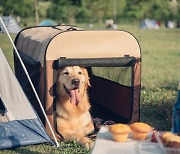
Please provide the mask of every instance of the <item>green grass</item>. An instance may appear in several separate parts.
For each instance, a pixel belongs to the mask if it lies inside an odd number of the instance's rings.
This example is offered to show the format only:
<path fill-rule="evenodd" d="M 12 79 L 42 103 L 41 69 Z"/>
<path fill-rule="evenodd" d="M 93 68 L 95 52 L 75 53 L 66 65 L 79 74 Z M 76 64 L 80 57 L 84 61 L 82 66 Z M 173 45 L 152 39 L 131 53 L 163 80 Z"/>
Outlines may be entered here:
<path fill-rule="evenodd" d="M 35 145 L 22 147 L 9 150 L 4 150 L 0 151 L 1 154 L 18 154 L 16 153 L 21 154 L 88 154 L 89 152 L 89 150 L 85 148 L 83 148 L 75 143 L 73 142 L 62 142 L 58 148 L 48 144 Z"/>
<path fill-rule="evenodd" d="M 155 128 L 162 130 L 171 130 L 171 119 L 173 103 L 174 103 L 176 99 L 177 91 L 178 80 L 180 80 L 180 29 L 169 30 L 169 29 L 162 28 L 159 30 L 144 30 L 140 29 L 136 26 L 130 25 L 119 25 L 119 29 L 128 31 L 132 33 L 138 40 L 140 44 L 142 53 L 142 79 L 141 102 L 141 121 L 146 122 L 150 124 Z M 69 153 L 89 153 L 89 151 L 79 146 L 74 143 L 64 143 L 63 141 L 58 149 L 46 144 L 31 146 L 23 147 L 10 150 L 1 151 L 0 153 L 62 153 L 66 154 Z M 12 52 L 12 47 L 10 43 L 5 34 L 0 34 L 0 46 L 4 52 L 12 68 L 13 67 Z"/>
<path fill-rule="evenodd" d="M 9 64 L 10 64 L 10 65 L 12 69 L 14 65 L 13 58 L 13 46 L 12 46 L 8 37 L 7 34 L 3 33 L 0 33 L 0 47 L 4 53 L 7 59 Z M 11 35 L 11 36 L 14 41 L 16 35 L 14 34 Z"/>
<path fill-rule="evenodd" d="M 138 39 L 140 43 L 142 51 L 142 80 L 141 103 L 141 120 L 149 123 L 156 128 L 160 130 L 170 130 L 172 121 L 171 122 L 172 108 L 173 104 L 175 101 L 177 93 L 178 80 L 180 80 L 180 43 L 179 45 L 180 39 L 180 29 L 172 30 L 162 29 L 160 30 L 138 30 L 134 32 L 135 35 Z"/>

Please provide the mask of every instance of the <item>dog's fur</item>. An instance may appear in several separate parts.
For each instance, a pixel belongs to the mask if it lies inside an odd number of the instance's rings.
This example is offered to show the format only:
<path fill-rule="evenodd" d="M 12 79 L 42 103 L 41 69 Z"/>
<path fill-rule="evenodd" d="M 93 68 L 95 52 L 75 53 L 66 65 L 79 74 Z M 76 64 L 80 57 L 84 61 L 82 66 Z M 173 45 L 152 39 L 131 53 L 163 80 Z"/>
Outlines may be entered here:
<path fill-rule="evenodd" d="M 57 82 L 57 86 L 56 90 L 57 94 L 56 104 L 57 124 L 57 129 L 59 133 L 63 136 L 66 141 L 70 141 L 74 140 L 81 145 L 88 148 L 92 148 L 94 142 L 85 136 L 94 131 L 94 127 L 92 121 L 89 111 L 90 107 L 90 105 L 87 93 L 87 89 L 90 85 L 89 81 L 89 77 L 86 69 L 78 66 L 73 66 L 71 67 L 67 67 L 58 70 Z"/>

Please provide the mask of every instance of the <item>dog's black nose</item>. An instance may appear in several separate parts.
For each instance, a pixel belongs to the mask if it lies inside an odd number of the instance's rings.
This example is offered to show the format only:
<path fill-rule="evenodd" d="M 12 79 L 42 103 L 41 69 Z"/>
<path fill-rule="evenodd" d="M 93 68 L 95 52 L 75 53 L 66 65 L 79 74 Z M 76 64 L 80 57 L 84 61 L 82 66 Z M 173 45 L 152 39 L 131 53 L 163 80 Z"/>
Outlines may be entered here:
<path fill-rule="evenodd" d="M 72 78 L 72 85 L 76 87 L 78 87 L 80 83 L 80 80 L 78 78 L 74 78 L 73 80 Z"/>

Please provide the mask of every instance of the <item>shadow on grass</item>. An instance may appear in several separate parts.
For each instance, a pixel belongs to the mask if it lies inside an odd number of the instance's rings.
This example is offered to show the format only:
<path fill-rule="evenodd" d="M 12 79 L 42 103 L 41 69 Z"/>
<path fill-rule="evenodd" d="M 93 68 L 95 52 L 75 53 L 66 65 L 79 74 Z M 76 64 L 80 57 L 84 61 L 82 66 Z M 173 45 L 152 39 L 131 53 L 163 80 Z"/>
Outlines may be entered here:
<path fill-rule="evenodd" d="M 8 153 L 15 154 L 19 153 L 17 154 L 51 154 L 49 153 L 58 154 L 75 154 L 79 153 L 84 154 L 88 154 L 91 152 L 87 149 L 82 147 L 76 143 L 74 142 L 60 142 L 60 147 L 55 147 L 50 144 L 45 144 L 47 143 L 37 145 L 33 145 L 21 147 L 8 150 L 4 150 L 4 152 L 1 152 L 0 150 L 0 153 L 4 154 Z"/>
<path fill-rule="evenodd" d="M 148 123 L 153 127 L 156 129 L 163 131 L 170 131 L 172 127 L 172 112 L 174 104 L 176 100 L 177 94 L 177 83 L 173 82 L 171 83 L 166 82 L 161 85 L 161 86 L 153 88 L 143 86 L 142 88 L 141 95 L 141 108 L 140 113 L 141 121 L 144 122 Z"/>
<path fill-rule="evenodd" d="M 173 102 L 151 102 L 153 103 L 143 104 L 141 106 L 141 121 L 148 123 L 153 127 L 156 129 L 164 131 L 167 130 L 165 131 L 171 130 L 172 124 L 172 114 Z"/>
<path fill-rule="evenodd" d="M 26 147 L 22 148 L 19 148 L 13 149 L 10 151 L 16 153 L 21 154 L 42 154 L 42 152 L 33 151 L 29 149 Z"/>
<path fill-rule="evenodd" d="M 21 154 L 42 154 L 43 152 L 38 151 L 38 148 L 37 147 L 41 145 L 30 145 L 32 146 L 27 146 L 19 147 L 7 150 L 3 150 L 2 152 L 10 153 L 14 154 L 18 154 L 16 153 Z"/>
<path fill-rule="evenodd" d="M 177 91 L 178 86 L 178 82 L 172 81 L 174 82 L 166 82 L 160 86 L 161 89 L 172 90 Z"/>

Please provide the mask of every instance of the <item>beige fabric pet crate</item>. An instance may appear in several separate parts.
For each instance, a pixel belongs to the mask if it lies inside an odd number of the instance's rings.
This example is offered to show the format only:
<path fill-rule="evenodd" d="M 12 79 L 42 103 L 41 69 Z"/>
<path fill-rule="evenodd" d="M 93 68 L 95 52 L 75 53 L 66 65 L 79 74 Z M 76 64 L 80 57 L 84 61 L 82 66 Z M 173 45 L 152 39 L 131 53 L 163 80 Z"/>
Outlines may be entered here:
<path fill-rule="evenodd" d="M 139 121 L 141 80 L 141 56 L 140 47 L 135 37 L 129 33 L 124 31 L 108 30 L 79 30 L 77 27 L 65 26 L 47 27 L 33 27 L 22 30 L 17 36 L 15 40 L 15 44 L 26 66 L 37 91 L 51 124 L 55 127 L 53 111 L 54 111 L 54 106 L 55 95 L 54 88 L 56 80 L 56 68 L 75 65 L 86 67 L 89 73 L 91 86 L 89 89 L 89 95 L 92 106 L 91 111 L 93 118 L 98 117 L 117 122 L 128 123 Z M 44 123 L 46 125 L 38 104 L 22 68 L 16 55 L 14 53 L 14 60 L 15 72 L 18 79 L 27 96 Z"/>

